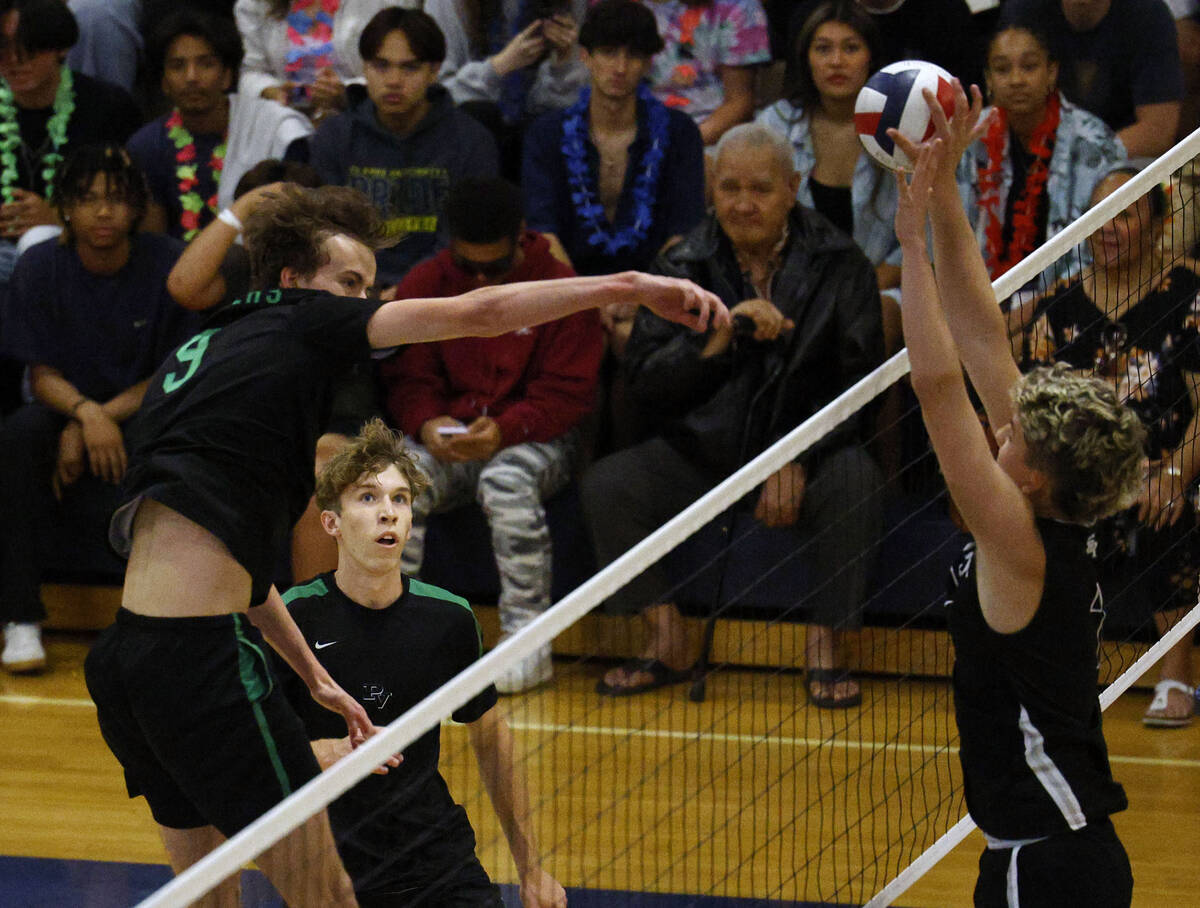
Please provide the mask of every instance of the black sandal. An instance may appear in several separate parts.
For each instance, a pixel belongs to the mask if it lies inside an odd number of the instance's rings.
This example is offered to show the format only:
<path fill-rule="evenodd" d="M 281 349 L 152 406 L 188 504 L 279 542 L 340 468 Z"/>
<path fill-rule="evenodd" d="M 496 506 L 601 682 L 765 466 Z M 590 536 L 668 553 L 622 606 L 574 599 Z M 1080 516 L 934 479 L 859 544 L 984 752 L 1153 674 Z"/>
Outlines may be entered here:
<path fill-rule="evenodd" d="M 814 694 L 813 685 L 835 685 L 853 680 L 849 670 L 842 668 L 815 668 L 807 670 L 805 680 L 808 699 L 813 706 L 823 709 L 843 709 L 852 708 L 860 705 L 862 701 L 862 690 L 848 696 L 840 698 L 833 696 L 821 696 Z"/>
<path fill-rule="evenodd" d="M 638 672 L 643 672 L 651 675 L 651 680 L 640 684 L 626 685 L 610 685 L 602 679 L 596 684 L 596 692 L 601 695 L 618 697 L 634 695 L 690 680 L 694 674 L 694 667 L 680 670 L 673 669 L 658 659 L 646 658 L 633 658 L 618 666 L 628 675 Z"/>

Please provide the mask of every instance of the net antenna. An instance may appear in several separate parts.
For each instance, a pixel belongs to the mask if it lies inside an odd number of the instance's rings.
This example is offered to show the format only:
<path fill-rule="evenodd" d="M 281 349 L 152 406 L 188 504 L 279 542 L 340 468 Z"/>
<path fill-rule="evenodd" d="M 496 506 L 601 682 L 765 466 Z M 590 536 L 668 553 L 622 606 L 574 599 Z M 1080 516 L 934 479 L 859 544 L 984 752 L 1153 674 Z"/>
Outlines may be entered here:
<path fill-rule="evenodd" d="M 197 899 L 384 763 L 391 754 L 402 751 L 481 691 L 510 665 L 561 635 L 641 572 L 671 551 L 902 378 L 910 370 L 906 353 L 902 350 L 794 430 L 456 677 L 406 712 L 392 724 L 139 904 L 147 908 L 179 905 Z M 995 282 L 997 298 L 1006 299 L 1070 252 L 1098 227 L 1158 183 L 1168 181 L 1200 151 L 1200 129 Z M 782 898 L 784 887 L 799 885 L 818 857 L 800 855 L 767 885 L 758 881 L 764 869 L 743 870 L 736 862 L 762 860 L 773 874 L 779 871 L 778 848 L 787 849 L 784 832 L 795 837 L 812 805 L 830 812 L 819 800 L 836 782 L 824 776 L 815 793 L 806 790 L 790 802 L 771 790 L 746 795 L 754 803 L 779 800 L 783 828 L 770 843 L 755 839 L 742 844 L 744 854 L 732 855 L 733 870 L 714 869 L 715 887 L 738 884 L 739 877 L 752 876 L 758 899 L 770 894 Z M 896 855 L 864 855 L 860 862 L 835 866 L 838 893 L 844 896 L 852 885 L 856 903 L 877 891 L 869 906 L 889 905 L 971 830 L 969 819 L 963 818 L 904 870 L 896 866 Z M 1193 610 L 1101 695 L 1105 707 L 1138 678 L 1173 643 L 1192 631 L 1200 619 L 1200 610 Z M 777 726 L 751 735 L 707 735 L 712 745 L 763 749 L 810 745 L 804 733 L 789 736 Z M 905 752 L 932 754 L 929 760 L 948 761 L 954 752 L 949 742 L 927 747 L 886 740 L 855 774 L 870 775 L 873 758 Z M 639 880 L 631 869 L 629 878 L 638 888 L 664 890 L 663 877 L 685 859 L 697 860 L 691 848 L 684 854 L 667 854 L 664 866 L 653 867 Z M 943 793 L 920 824 L 951 823 L 961 812 L 961 799 Z M 902 848 L 915 852 L 923 843 L 911 815 L 916 809 L 899 798 L 900 808 L 889 808 L 908 824 Z M 594 736 L 615 738 L 621 746 L 645 729 L 650 720 L 643 716 L 641 729 L 595 726 L 586 730 Z M 646 739 L 673 741 L 705 737 L 689 725 L 646 735 Z M 839 742 L 842 750 L 852 749 L 845 720 L 833 732 L 822 726 L 823 743 Z M 636 839 L 620 853 L 628 863 L 650 861 Z M 747 821 L 737 804 L 731 819 L 711 819 L 715 827 L 724 821 L 723 833 Z M 797 766 L 772 764 L 766 784 L 770 786 Z M 564 807 L 563 826 L 586 828 L 594 816 L 568 816 Z M 1173 221 L 1171 229 L 1190 233 L 1189 242 L 1196 240 L 1196 224 Z M 879 890 L 866 874 L 899 874 Z M 951 784 L 957 767 L 943 769 L 940 762 L 930 773 L 943 773 L 942 785 Z M 661 764 L 638 768 L 650 778 L 669 765 L 670 753 Z M 842 837 L 861 833 L 866 818 L 839 832 Z M 919 722 L 909 717 L 895 735 L 911 731 Z M 876 710 L 887 710 L 886 693 L 874 701 Z M 544 796 L 553 799 L 554 785 L 540 785 Z M 815 818 L 825 832 L 832 819 L 825 816 Z M 554 728 L 576 727 L 577 715 Z M 888 811 L 869 798 L 865 809 Z M 549 849 L 563 847 L 551 837 L 545 843 Z M 667 820 L 691 819 L 669 812 Z M 692 829 L 699 839 L 711 830 Z M 578 879 L 562 878 L 567 885 L 579 885 Z M 717 784 L 708 777 L 704 785 L 712 790 Z M 945 697 L 934 705 L 944 711 Z M 627 790 L 624 779 L 616 796 Z M 718 838 L 712 832 L 706 847 Z"/>

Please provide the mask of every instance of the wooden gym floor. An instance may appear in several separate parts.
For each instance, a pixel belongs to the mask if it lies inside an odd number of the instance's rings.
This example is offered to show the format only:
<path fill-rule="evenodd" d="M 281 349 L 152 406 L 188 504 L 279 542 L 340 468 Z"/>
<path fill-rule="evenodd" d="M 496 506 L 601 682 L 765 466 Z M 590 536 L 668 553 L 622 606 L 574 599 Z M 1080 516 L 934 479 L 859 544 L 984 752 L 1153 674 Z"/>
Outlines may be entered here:
<path fill-rule="evenodd" d="M 943 829 L 957 819 L 956 758 L 946 751 L 949 694 L 945 680 L 905 681 L 880 676 L 866 680 L 864 708 L 837 715 L 804 707 L 800 675 L 784 672 L 725 670 L 711 680 L 705 703 L 691 703 L 682 686 L 622 700 L 600 699 L 592 690 L 599 667 L 560 660 L 554 685 L 501 702 L 527 760 L 527 772 L 538 808 L 537 831 L 550 868 L 566 886 L 593 890 L 675 893 L 655 905 L 769 904 L 775 900 L 851 904 L 867 898 L 921 850 L 896 846 L 933 811 Z M 92 634 L 49 633 L 52 671 L 37 677 L 5 677 L 0 684 L 0 856 L 160 865 L 165 859 L 144 802 L 127 799 L 120 770 L 99 736 L 81 668 Z M 1200 904 L 1200 877 L 1192 858 L 1200 841 L 1200 725 L 1173 731 L 1145 730 L 1139 720 L 1150 695 L 1134 690 L 1109 709 L 1104 722 L 1115 774 L 1126 788 L 1131 808 L 1114 819 L 1134 865 L 1136 906 L 1165 908 Z M 471 812 L 485 865 L 498 881 L 512 881 L 512 868 L 480 791 L 463 728 L 446 726 L 442 767 L 451 787 Z M 20 862 L 21 881 L 0 878 L 4 905 L 117 905 L 130 900 L 102 876 L 57 870 L 54 902 L 34 872 L 43 862 Z M 981 839 L 975 833 L 897 903 L 908 906 L 969 906 Z M 906 744 L 881 755 L 872 742 L 886 739 L 906 727 Z M 587 904 L 650 905 L 614 892 Z M 875 805 L 868 821 L 858 821 L 863 803 Z M 729 898 L 729 902 L 687 898 L 690 893 Z M 0 873 L 15 873 L 13 862 L 0 861 Z"/>

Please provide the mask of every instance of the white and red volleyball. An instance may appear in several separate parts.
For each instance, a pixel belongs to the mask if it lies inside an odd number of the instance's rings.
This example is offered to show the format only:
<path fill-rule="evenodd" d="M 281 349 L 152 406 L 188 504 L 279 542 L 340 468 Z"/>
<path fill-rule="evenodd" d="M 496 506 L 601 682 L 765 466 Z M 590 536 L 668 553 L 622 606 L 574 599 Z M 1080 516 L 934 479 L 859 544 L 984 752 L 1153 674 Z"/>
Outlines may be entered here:
<path fill-rule="evenodd" d="M 893 170 L 911 170 L 912 163 L 886 132 L 894 128 L 917 144 L 933 136 L 935 128 L 929 108 L 923 96 L 923 89 L 930 88 L 949 118 L 954 112 L 954 93 L 951 75 L 939 66 L 925 61 L 905 60 L 884 67 L 870 77 L 857 96 L 855 107 L 855 124 L 861 142 L 869 154 L 883 166 Z"/>

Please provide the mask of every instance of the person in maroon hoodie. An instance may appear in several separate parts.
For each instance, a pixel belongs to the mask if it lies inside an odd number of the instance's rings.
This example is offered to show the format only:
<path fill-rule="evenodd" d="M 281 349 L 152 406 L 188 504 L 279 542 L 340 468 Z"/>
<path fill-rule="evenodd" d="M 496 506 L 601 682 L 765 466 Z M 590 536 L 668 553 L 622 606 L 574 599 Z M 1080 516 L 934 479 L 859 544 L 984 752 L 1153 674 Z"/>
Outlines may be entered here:
<path fill-rule="evenodd" d="M 408 346 L 380 366 L 390 418 L 414 441 L 412 449 L 431 484 L 413 503 L 413 528 L 404 552 L 403 571 L 416 576 L 423 560 L 425 518 L 431 513 L 477 499 L 488 516 L 501 584 L 499 607 L 502 633 L 512 634 L 550 605 L 551 543 L 542 502 L 564 486 L 572 475 L 579 449 L 578 424 L 593 406 L 605 338 L 596 311 L 590 310 L 555 321 L 491 338 L 467 338 Z M 481 286 L 573 276 L 573 270 L 552 256 L 545 236 L 524 229 L 520 190 L 499 178 L 461 180 L 447 195 L 445 213 L 451 246 L 414 267 L 398 286 L 397 298 L 454 296 Z M 548 644 L 496 680 L 500 693 L 516 693 L 545 682 L 552 676 Z"/>

